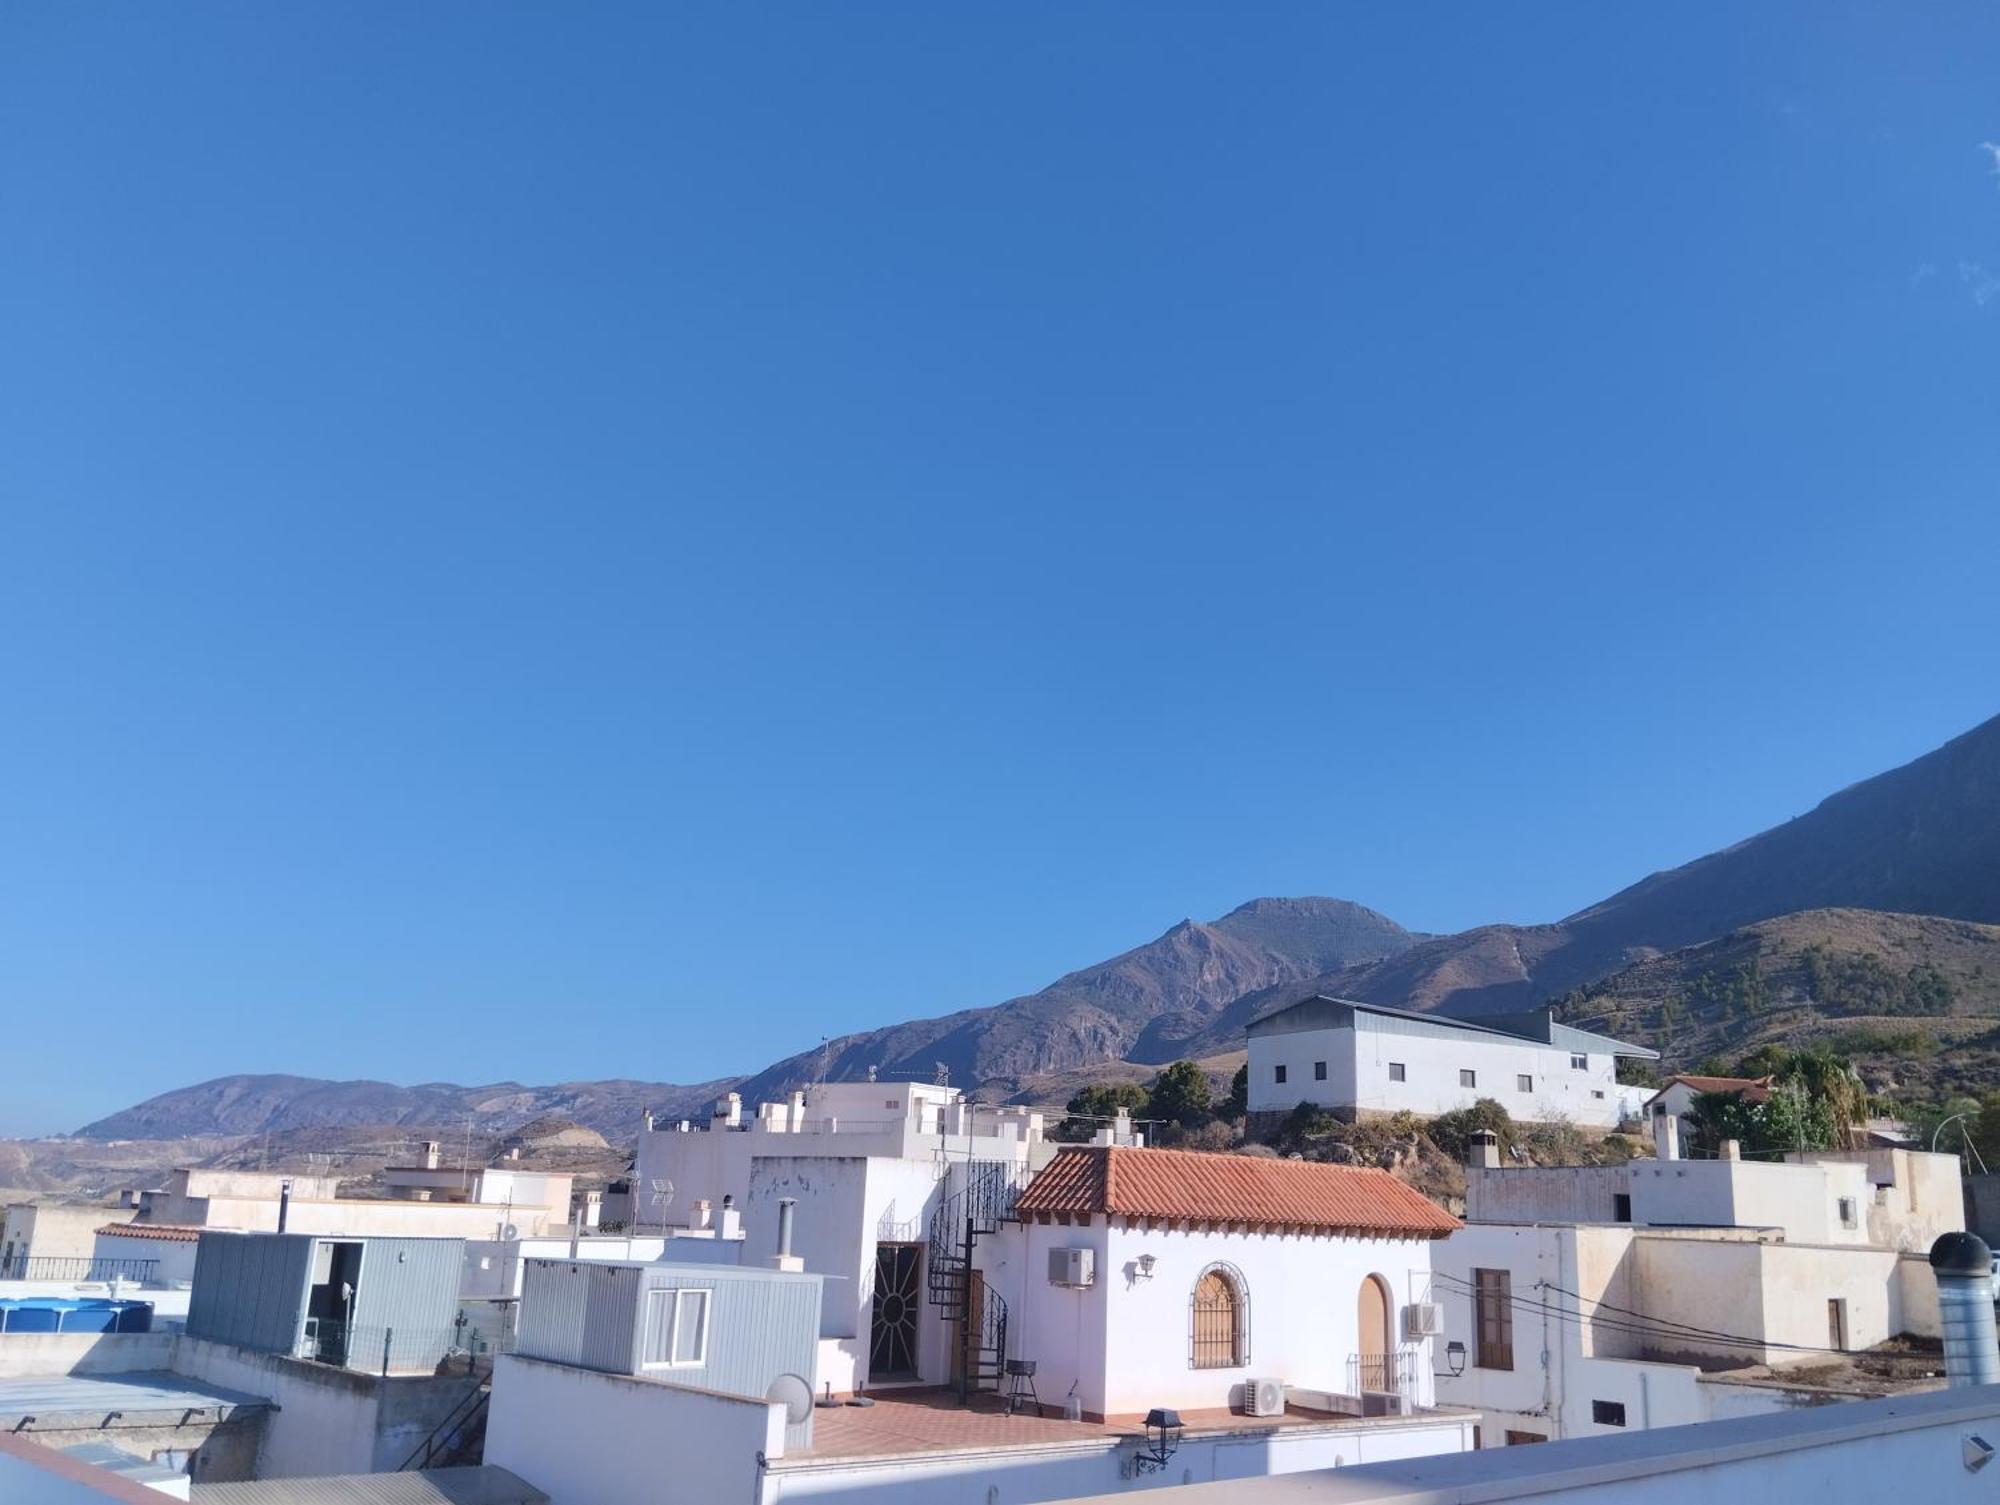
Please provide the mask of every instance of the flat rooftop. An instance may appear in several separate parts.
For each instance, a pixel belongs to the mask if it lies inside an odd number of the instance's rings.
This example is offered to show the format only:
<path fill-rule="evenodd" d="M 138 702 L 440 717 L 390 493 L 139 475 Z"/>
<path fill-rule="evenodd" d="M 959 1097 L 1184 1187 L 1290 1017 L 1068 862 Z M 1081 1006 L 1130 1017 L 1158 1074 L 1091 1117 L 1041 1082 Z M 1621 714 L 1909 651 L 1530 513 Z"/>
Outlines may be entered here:
<path fill-rule="evenodd" d="M 961 1405 L 955 1390 L 927 1388 L 873 1393 L 874 1406 L 825 1408 L 815 1410 L 812 1445 L 804 1449 L 787 1449 L 784 1459 L 771 1461 L 772 1470 L 827 1462 L 1028 1448 L 1100 1446 L 1144 1439 L 1143 1413 L 1109 1416 L 1102 1422 L 1061 1420 L 1058 1405 L 1046 1407 L 1052 1415 L 1037 1416 L 1032 1409 L 1009 1416 L 1002 1401 L 990 1392 L 974 1396 L 972 1406 Z M 1283 1415 L 1257 1418 L 1221 1408 L 1180 1412 L 1188 1438 L 1238 1434 L 1264 1435 L 1281 1429 L 1376 1428 L 1433 1423 L 1444 1411 L 1421 1412 L 1409 1417 L 1358 1417 L 1289 1407 Z"/>
<path fill-rule="evenodd" d="M 124 1374 L 93 1376 L 60 1375 L 0 1380 L 0 1428 L 32 1438 L 35 1432 L 86 1424 L 99 1425 L 115 1411 L 127 1426 L 149 1416 L 169 1417 L 176 1425 L 189 1410 L 216 1411 L 219 1419 L 240 1410 L 268 1409 L 272 1403 L 265 1398 L 193 1381 L 169 1372 L 136 1372 Z"/>

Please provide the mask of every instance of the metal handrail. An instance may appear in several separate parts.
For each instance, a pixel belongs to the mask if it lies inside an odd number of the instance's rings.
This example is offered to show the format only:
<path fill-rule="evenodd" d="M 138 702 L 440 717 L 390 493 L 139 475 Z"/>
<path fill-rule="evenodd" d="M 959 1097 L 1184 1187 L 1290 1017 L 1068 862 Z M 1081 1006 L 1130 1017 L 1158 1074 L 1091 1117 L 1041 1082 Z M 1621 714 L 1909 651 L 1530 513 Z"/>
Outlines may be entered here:
<path fill-rule="evenodd" d="M 68 1257 L 16 1255 L 10 1259 L 0 1261 L 0 1280 L 68 1282 L 107 1282 L 114 1279 L 142 1284 L 151 1282 L 155 1277 L 160 1261 L 156 1259 L 101 1259 L 85 1256 Z"/>
<path fill-rule="evenodd" d="M 435 1457 L 448 1452 L 477 1418 L 491 1396 L 485 1381 L 475 1385 L 400 1466 L 399 1471 L 427 1468 Z"/>

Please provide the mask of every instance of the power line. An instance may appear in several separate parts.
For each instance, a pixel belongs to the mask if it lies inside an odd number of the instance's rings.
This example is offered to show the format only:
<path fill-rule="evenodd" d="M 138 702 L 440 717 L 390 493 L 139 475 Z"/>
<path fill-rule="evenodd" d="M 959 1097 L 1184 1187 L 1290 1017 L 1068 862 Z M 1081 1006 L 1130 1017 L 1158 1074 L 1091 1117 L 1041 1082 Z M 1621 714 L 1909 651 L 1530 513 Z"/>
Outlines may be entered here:
<path fill-rule="evenodd" d="M 1591 1301 L 1594 1307 L 1623 1314 L 1623 1318 L 1603 1318 L 1564 1306 L 1531 1300 L 1509 1293 L 1508 1304 L 1520 1310 L 1555 1316 L 1559 1319 L 1624 1335 L 1646 1338 L 1676 1338 L 1686 1341 L 1696 1340 L 1724 1347 L 1849 1356 L 1853 1350 L 1795 1344 L 1700 1328 L 1655 1317 L 1607 1302 Z M 1450 1274 L 1434 1272 L 1435 1277 L 1477 1299 L 1480 1294 L 1477 1287 Z M 1535 1288 L 1552 1291 L 1581 1301 L 1592 1300 L 1548 1282 L 1538 1281 Z"/>

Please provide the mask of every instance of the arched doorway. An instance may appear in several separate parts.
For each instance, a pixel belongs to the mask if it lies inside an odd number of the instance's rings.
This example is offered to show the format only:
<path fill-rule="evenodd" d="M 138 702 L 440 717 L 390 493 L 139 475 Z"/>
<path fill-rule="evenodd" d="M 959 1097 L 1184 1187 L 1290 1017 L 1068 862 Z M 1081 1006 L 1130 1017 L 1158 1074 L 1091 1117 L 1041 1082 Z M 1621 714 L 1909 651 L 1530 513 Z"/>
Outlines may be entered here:
<path fill-rule="evenodd" d="M 1395 1389 L 1393 1368 L 1394 1350 L 1390 1290 L 1381 1276 L 1370 1275 L 1361 1283 L 1358 1300 L 1358 1385 L 1362 1391 L 1390 1391 Z"/>

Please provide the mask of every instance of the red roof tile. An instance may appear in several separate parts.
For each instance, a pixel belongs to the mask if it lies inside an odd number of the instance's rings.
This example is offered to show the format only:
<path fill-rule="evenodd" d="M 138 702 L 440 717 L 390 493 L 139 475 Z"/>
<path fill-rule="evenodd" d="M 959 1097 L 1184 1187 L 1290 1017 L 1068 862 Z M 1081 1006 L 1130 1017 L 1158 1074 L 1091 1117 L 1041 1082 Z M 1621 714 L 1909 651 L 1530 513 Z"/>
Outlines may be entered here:
<path fill-rule="evenodd" d="M 1738 1096 L 1751 1103 L 1761 1103 L 1768 1100 L 1773 1079 L 1769 1076 L 1753 1079 L 1676 1074 L 1666 1078 L 1659 1090 L 1648 1101 L 1649 1105 L 1678 1083 L 1698 1093 L 1714 1093 Z"/>
<path fill-rule="evenodd" d="M 1063 1148 L 1024 1190 L 1016 1206 L 1019 1215 L 1099 1213 L 1217 1223 L 1251 1223 L 1290 1229 L 1441 1238 L 1462 1225 L 1432 1202 L 1385 1171 L 1219 1153 L 1099 1146 Z"/>
<path fill-rule="evenodd" d="M 197 1242 L 203 1229 L 194 1226 L 134 1223 L 108 1225 L 95 1230 L 100 1235 L 124 1236 L 157 1241 Z"/>

